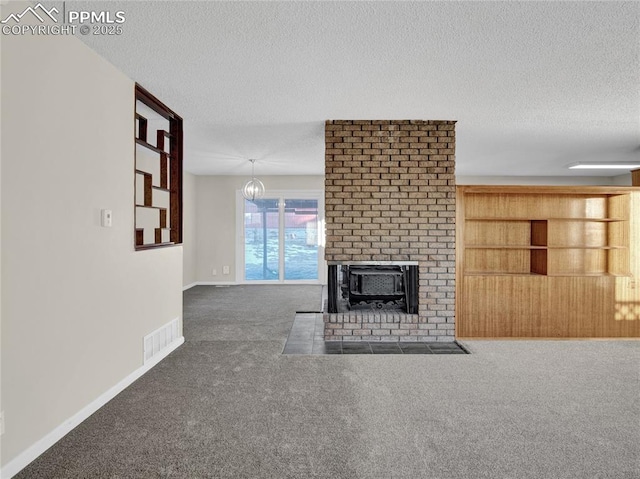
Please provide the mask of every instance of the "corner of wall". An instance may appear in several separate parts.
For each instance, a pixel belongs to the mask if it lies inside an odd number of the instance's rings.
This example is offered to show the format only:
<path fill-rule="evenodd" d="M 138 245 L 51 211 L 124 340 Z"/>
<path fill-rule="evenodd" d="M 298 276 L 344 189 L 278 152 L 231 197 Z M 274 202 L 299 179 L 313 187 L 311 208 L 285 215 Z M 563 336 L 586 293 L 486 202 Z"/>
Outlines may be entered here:
<path fill-rule="evenodd" d="M 197 281 L 197 200 L 197 185 L 196 176 L 185 171 L 183 174 L 183 281 L 183 289 L 187 289 Z"/>

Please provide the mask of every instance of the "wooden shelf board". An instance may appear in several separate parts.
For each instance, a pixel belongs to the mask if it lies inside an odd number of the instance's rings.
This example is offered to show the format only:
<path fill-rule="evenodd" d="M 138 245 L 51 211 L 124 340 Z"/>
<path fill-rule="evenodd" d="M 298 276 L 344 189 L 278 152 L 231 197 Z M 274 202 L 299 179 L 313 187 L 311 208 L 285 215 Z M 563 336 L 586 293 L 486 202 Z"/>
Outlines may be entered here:
<path fill-rule="evenodd" d="M 170 242 L 167 242 L 163 243 L 153 243 L 141 245 L 137 245 L 135 249 L 138 250 L 149 250 L 161 247 L 176 246 L 177 244 L 178 243 Z"/>
<path fill-rule="evenodd" d="M 162 150 L 150 144 L 149 143 L 138 138 L 136 138 L 136 143 L 146 148 L 159 154 L 168 154 Z"/>
<path fill-rule="evenodd" d="M 546 194 L 561 195 L 573 195 L 586 197 L 590 197 L 594 195 L 607 196 L 625 194 L 634 191 L 634 187 L 622 186 L 549 186 L 527 185 L 461 185 L 457 188 L 464 193 L 503 194 L 513 194 L 519 196 L 537 196 Z"/>
<path fill-rule="evenodd" d="M 508 250 L 559 250 L 566 249 L 589 250 L 622 250 L 627 249 L 627 247 L 621 246 L 549 246 L 527 245 L 466 245 L 465 249 L 485 249 Z"/>
<path fill-rule="evenodd" d="M 160 210 L 161 211 L 167 211 L 168 208 L 164 207 L 153 206 L 149 206 L 138 204 L 134 205 L 139 208 L 156 209 Z"/>
<path fill-rule="evenodd" d="M 547 276 L 542 274 L 530 272 L 522 272 L 518 273 L 512 272 L 488 272 L 474 271 L 472 272 L 464 272 L 464 276 L 524 276 L 528 277 L 533 276 Z"/>
<path fill-rule="evenodd" d="M 521 273 L 497 272 L 464 272 L 464 276 L 527 276 L 525 277 L 536 276 L 561 277 L 629 277 L 632 275 L 624 274 L 600 273 L 554 273 L 550 274 L 528 273 L 525 272 Z"/>
<path fill-rule="evenodd" d="M 619 250 L 617 249 L 623 250 L 628 248 L 621 246 L 548 246 L 548 249 L 567 249 L 590 250 Z"/>
<path fill-rule="evenodd" d="M 604 272 L 596 272 L 592 273 L 554 273 L 546 275 L 552 277 L 626 277 L 631 275 L 620 274 L 616 274 Z"/>
<path fill-rule="evenodd" d="M 532 220 L 532 218 L 509 217 L 467 217 L 464 221 L 519 221 L 528 222 Z"/>
<path fill-rule="evenodd" d="M 628 220 L 617 218 L 549 218 L 548 221 L 571 221 L 592 222 L 623 222 Z"/>
<path fill-rule="evenodd" d="M 466 221 L 523 221 L 570 221 L 593 222 L 623 222 L 629 220 L 617 218 L 589 218 L 583 217 L 579 218 L 573 217 L 541 218 L 536 218 L 528 217 L 530 218 L 514 217 L 467 217 Z"/>
<path fill-rule="evenodd" d="M 168 188 L 167 188 L 160 186 L 152 185 L 152 189 L 154 189 L 160 191 L 164 191 L 169 193 L 172 191 Z M 135 172 L 146 177 L 152 177 L 152 174 L 144 171 L 136 169 Z"/>
<path fill-rule="evenodd" d="M 525 245 L 466 245 L 465 248 L 468 249 L 491 249 L 520 250 L 543 249 L 547 249 L 547 246 Z"/>

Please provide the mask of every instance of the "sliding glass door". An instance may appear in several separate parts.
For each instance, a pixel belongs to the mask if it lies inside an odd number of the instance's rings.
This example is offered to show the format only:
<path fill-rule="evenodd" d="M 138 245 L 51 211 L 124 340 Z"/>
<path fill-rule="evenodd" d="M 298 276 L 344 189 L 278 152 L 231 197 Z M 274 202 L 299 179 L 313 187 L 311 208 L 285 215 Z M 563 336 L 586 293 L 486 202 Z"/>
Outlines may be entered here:
<path fill-rule="evenodd" d="M 284 210 L 284 280 L 318 280 L 318 199 L 285 199 Z"/>
<path fill-rule="evenodd" d="M 320 231 L 321 217 L 319 208 L 322 204 L 321 198 L 298 198 L 284 194 L 278 197 L 260 199 L 251 201 L 243 199 L 243 226 L 242 231 L 244 252 L 243 256 L 244 276 L 245 281 L 318 281 L 320 277 Z"/>
<path fill-rule="evenodd" d="M 279 280 L 280 255 L 279 234 L 279 208 L 277 199 L 261 199 L 252 201 L 245 200 L 244 230 L 245 268 L 245 280 Z"/>

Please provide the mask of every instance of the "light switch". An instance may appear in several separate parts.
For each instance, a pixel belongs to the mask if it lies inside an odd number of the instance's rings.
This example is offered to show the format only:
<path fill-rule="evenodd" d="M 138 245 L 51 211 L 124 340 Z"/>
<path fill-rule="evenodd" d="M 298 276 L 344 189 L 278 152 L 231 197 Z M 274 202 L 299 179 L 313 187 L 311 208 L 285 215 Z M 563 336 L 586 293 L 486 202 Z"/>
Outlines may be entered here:
<path fill-rule="evenodd" d="M 112 225 L 112 211 L 110 210 L 105 209 L 101 210 L 101 225 L 104 227 L 111 227 Z"/>

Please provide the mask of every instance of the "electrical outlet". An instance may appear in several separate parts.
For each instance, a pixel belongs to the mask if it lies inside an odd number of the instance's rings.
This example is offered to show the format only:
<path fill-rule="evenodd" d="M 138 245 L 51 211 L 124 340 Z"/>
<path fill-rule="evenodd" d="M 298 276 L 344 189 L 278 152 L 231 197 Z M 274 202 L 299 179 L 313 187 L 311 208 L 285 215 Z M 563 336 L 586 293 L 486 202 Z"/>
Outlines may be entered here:
<path fill-rule="evenodd" d="M 216 276 L 217 274 L 217 270 L 218 269 L 214 268 L 212 270 L 212 276 Z"/>
<path fill-rule="evenodd" d="M 229 266 L 225 266 L 227 265 L 223 266 L 223 274 L 227 275 L 230 274 L 230 270 Z"/>

